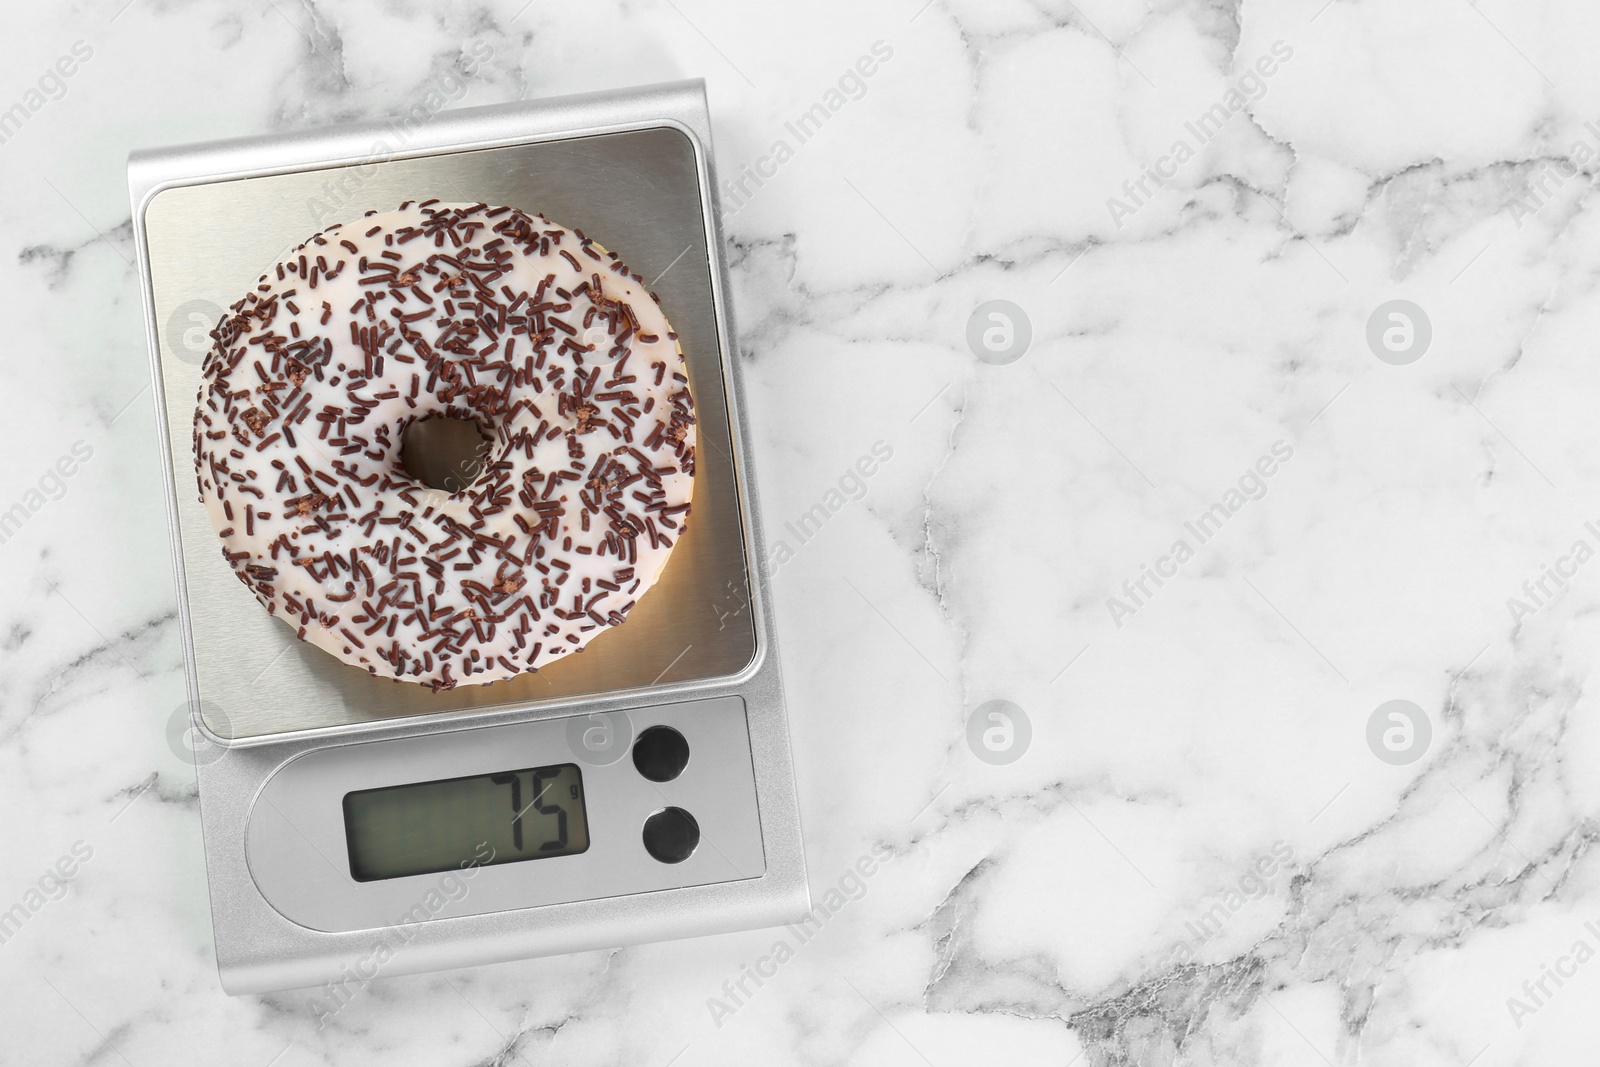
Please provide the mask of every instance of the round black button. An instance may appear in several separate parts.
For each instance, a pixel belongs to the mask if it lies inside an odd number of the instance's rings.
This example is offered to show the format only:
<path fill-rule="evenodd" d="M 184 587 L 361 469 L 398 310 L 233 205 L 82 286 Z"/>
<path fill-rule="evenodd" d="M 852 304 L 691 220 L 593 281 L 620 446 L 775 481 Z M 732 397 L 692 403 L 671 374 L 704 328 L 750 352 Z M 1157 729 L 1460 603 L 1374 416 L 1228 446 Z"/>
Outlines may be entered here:
<path fill-rule="evenodd" d="M 632 749 L 633 762 L 641 775 L 654 782 L 665 782 L 673 780 L 684 770 L 689 758 L 689 746 L 682 734 L 670 727 L 657 725 L 649 728 L 640 734 Z"/>
<path fill-rule="evenodd" d="M 695 851 L 700 839 L 700 831 L 697 822 L 689 812 L 677 807 L 667 807 L 655 812 L 647 818 L 643 828 L 643 844 L 652 857 L 663 863 L 678 863 L 686 859 Z"/>

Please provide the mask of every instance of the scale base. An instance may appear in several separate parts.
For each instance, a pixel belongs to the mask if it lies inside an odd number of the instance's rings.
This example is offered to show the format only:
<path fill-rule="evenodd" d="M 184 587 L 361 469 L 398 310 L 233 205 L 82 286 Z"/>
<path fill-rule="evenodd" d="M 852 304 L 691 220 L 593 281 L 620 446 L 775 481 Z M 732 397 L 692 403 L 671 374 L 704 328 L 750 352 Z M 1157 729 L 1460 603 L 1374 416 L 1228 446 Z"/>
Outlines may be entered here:
<path fill-rule="evenodd" d="M 721 257 L 704 86 L 689 83 L 444 113 L 383 154 L 394 133 L 381 123 L 143 153 L 130 157 L 129 175 L 164 458 L 194 725 L 218 744 L 197 768 L 217 955 L 223 988 L 234 995 L 330 984 L 331 991 L 373 978 L 799 922 L 810 907 L 774 628 L 762 556 Z M 552 669 L 505 682 L 438 693 L 368 676 L 296 641 L 262 611 L 221 560 L 209 522 L 195 498 L 189 435 L 202 350 L 187 349 L 194 319 L 208 326 L 280 251 L 335 220 L 306 217 L 307 189 L 345 189 L 344 215 L 428 196 L 512 204 L 585 229 L 649 279 L 683 338 L 702 434 L 694 519 L 658 583 L 624 623 Z M 344 821 L 333 805 L 346 791 L 577 762 L 591 811 L 591 846 L 583 853 L 448 873 L 357 882 L 340 847 Z M 668 724 L 687 737 L 691 755 L 681 779 L 655 784 L 642 779 L 624 750 L 597 752 L 589 743 L 607 723 L 613 738 Z M 639 826 L 660 802 L 702 820 L 699 849 L 669 868 L 644 845 Z"/>

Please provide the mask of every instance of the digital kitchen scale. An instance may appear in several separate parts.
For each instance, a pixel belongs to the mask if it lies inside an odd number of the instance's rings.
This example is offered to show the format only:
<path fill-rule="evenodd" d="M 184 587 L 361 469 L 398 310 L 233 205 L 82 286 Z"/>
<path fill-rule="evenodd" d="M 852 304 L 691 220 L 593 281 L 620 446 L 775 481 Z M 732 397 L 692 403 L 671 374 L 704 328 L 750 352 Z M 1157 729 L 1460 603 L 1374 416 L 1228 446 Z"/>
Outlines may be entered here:
<path fill-rule="evenodd" d="M 262 992 L 773 925 L 799 920 L 810 907 L 782 690 L 738 382 L 703 85 L 696 81 L 132 154 L 129 178 L 168 492 L 192 724 L 215 746 L 196 766 L 219 972 L 229 994 Z M 208 330 L 282 253 L 330 224 L 432 197 L 517 207 L 584 231 L 644 277 L 680 334 L 699 420 L 693 518 L 660 578 L 623 623 L 535 675 L 441 692 L 374 677 L 296 639 L 290 627 L 267 613 L 229 568 L 196 490 L 191 431 Z"/>

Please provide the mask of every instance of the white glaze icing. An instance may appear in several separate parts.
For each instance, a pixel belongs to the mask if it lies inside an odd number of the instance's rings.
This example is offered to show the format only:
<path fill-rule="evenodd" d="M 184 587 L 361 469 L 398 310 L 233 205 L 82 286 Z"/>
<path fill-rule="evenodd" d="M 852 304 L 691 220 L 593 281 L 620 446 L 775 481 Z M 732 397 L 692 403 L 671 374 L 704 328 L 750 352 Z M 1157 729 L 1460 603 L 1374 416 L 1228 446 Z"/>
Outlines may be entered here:
<path fill-rule="evenodd" d="M 539 668 L 620 622 L 656 579 L 686 521 L 692 492 L 695 428 L 683 357 L 664 314 L 637 276 L 586 236 L 515 209 L 429 202 L 331 227 L 290 252 L 219 324 L 203 369 L 194 439 L 200 493 L 231 566 L 268 610 L 289 620 L 302 638 L 371 673 L 447 688 L 465 681 L 485 683 Z M 411 423 L 436 416 L 474 420 L 491 439 L 480 474 L 454 493 L 421 484 L 401 464 L 402 434 Z"/>

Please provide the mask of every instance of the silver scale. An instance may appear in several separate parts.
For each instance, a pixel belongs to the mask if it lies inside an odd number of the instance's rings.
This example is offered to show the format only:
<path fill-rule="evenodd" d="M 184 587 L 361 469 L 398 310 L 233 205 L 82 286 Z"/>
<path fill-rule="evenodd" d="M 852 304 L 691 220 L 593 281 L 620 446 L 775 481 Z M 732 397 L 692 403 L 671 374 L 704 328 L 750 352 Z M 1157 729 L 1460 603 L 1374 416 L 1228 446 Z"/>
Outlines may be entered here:
<path fill-rule="evenodd" d="M 197 769 L 216 953 L 222 985 L 230 994 L 255 993 L 767 926 L 798 920 L 810 906 L 774 628 L 750 483 L 751 459 L 739 392 L 703 85 L 696 82 L 441 113 L 420 124 L 371 123 L 132 154 L 129 179 L 164 457 L 192 726 L 210 742 Z M 656 585 L 622 625 L 596 638 L 583 653 L 514 680 L 438 693 L 373 677 L 297 640 L 233 577 L 196 492 L 190 433 L 207 330 L 284 251 L 331 223 L 429 198 L 516 206 L 586 232 L 648 280 L 681 337 L 700 422 L 693 520 Z"/>

